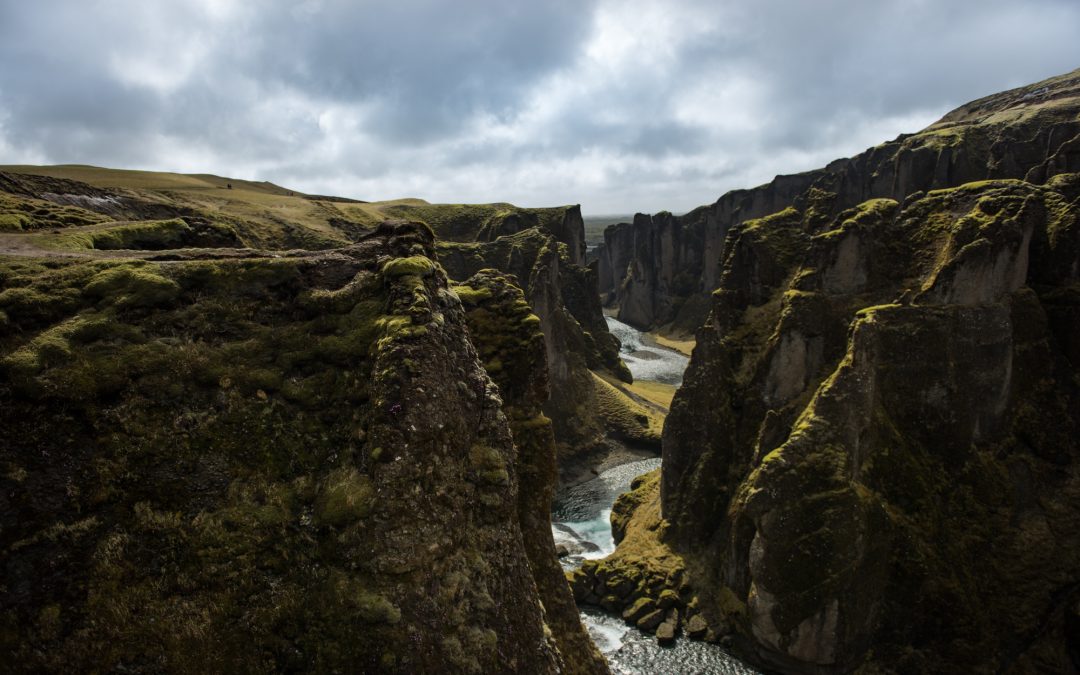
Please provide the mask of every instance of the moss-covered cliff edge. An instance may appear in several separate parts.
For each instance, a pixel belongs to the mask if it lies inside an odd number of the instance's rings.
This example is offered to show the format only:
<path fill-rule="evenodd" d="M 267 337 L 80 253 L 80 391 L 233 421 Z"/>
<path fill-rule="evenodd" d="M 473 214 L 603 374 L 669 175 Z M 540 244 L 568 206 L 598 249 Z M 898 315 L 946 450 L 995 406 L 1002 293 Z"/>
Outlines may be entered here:
<path fill-rule="evenodd" d="M 812 211 L 793 208 L 734 228 L 725 248 L 720 286 L 666 423 L 659 500 L 644 493 L 617 509 L 618 526 L 645 539 L 575 578 L 575 592 L 614 596 L 613 608 L 632 613 L 635 594 L 656 600 L 663 587 L 677 594 L 671 604 L 702 617 L 685 631 L 718 638 L 728 632 L 743 653 L 768 667 L 792 673 L 1066 672 L 1077 667 L 1076 617 L 1080 598 L 1080 346 L 1080 176 L 1064 173 L 1042 185 L 1016 180 L 986 181 L 917 196 L 904 203 L 874 199 L 824 222 Z M 687 573 L 643 594 L 638 580 L 663 577 L 663 552 L 674 553 Z M 630 578 L 639 591 L 621 596 L 615 585 Z"/>
<path fill-rule="evenodd" d="M 903 201 L 912 195 L 981 180 L 1014 178 L 1040 184 L 1057 174 L 1080 171 L 1080 70 L 974 101 L 955 110 L 921 132 L 903 135 L 849 158 L 837 160 L 820 169 L 792 175 L 781 175 L 763 186 L 727 192 L 714 203 L 675 217 L 669 213 L 636 216 L 633 222 L 610 226 L 597 253 L 599 288 L 607 300 L 619 306 L 619 319 L 644 330 L 672 322 L 679 331 L 692 332 L 702 324 L 710 308 L 708 294 L 719 287 L 723 267 L 719 264 L 729 231 L 742 222 L 767 216 L 792 206 L 822 221 L 830 221 L 844 211 L 874 197 Z"/>
<path fill-rule="evenodd" d="M 506 204 L 486 205 L 437 205 L 393 207 L 392 213 L 420 218 L 431 225 L 439 239 L 438 257 L 451 279 L 464 280 L 483 269 L 494 268 L 508 275 L 523 291 L 526 300 L 539 320 L 544 339 L 547 367 L 551 381 L 551 395 L 543 404 L 544 412 L 552 421 L 562 469 L 606 452 L 606 438 L 630 441 L 659 450 L 659 434 L 649 431 L 648 424 L 635 422 L 627 434 L 624 425 L 604 414 L 604 397 L 617 397 L 624 406 L 629 404 L 620 392 L 611 393 L 593 372 L 603 372 L 626 382 L 633 378 L 619 357 L 619 341 L 608 331 L 598 293 L 595 268 L 584 265 L 584 235 L 580 210 L 577 206 L 542 209 L 522 209 Z M 504 367 L 500 360 L 490 366 Z"/>
<path fill-rule="evenodd" d="M 543 609 L 560 589 L 540 580 L 536 553 L 525 549 L 519 487 L 526 478 L 498 389 L 478 361 L 464 311 L 436 262 L 432 234 L 424 226 L 384 223 L 351 245 L 322 253 L 195 250 L 121 256 L 5 257 L 0 265 L 0 382 L 0 561 L 5 571 L 0 594 L 0 647 L 15 667 L 28 671 L 117 670 L 197 672 L 291 670 L 408 672 L 602 671 L 586 644 L 562 637 Z"/>
<path fill-rule="evenodd" d="M 604 394 L 590 370 L 628 381 L 631 377 L 619 357 L 619 343 L 607 329 L 597 291 L 596 267 L 585 266 L 584 226 L 579 207 L 522 208 L 507 204 L 431 204 L 419 199 L 370 202 L 298 193 L 275 185 L 210 176 L 116 170 L 64 164 L 60 166 L 0 166 L 0 253 L 78 257 L 146 257 L 146 252 L 192 248 L 227 248 L 231 257 L 258 256 L 260 251 L 323 250 L 345 246 L 372 232 L 382 222 L 401 219 L 428 224 L 438 239 L 437 258 L 451 278 L 461 282 L 483 268 L 495 268 L 513 276 L 542 323 L 552 394 L 543 406 L 554 425 L 562 466 L 578 467 L 607 452 L 606 439 L 631 436 L 659 451 L 659 435 L 644 426 L 626 431 L 597 412 Z"/>

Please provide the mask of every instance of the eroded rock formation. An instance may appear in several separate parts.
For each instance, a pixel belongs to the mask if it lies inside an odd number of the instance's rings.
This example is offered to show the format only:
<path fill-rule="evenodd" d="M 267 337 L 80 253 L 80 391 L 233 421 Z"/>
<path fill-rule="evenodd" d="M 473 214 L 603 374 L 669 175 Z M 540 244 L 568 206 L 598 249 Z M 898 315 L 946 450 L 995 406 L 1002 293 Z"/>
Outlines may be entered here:
<path fill-rule="evenodd" d="M 158 255 L 127 251 L 125 257 L 6 257 L 0 268 L 0 566 L 0 645 L 7 668 L 30 672 L 119 670 L 201 672 L 302 670 L 368 672 L 604 672 L 604 666 L 567 613 L 569 590 L 551 581 L 555 557 L 549 540 L 534 540 L 552 488 L 550 433 L 537 408 L 545 392 L 544 361 L 534 354 L 543 341 L 531 316 L 520 317 L 514 367 L 523 389 L 508 379 L 505 401 L 477 357 L 498 329 L 473 339 L 461 304 L 436 262 L 432 233 L 422 225 L 386 223 L 354 244 L 331 252 L 173 251 Z"/>
<path fill-rule="evenodd" d="M 644 330 L 674 321 L 680 329 L 692 331 L 702 324 L 709 310 L 708 294 L 719 287 L 723 246 L 730 229 L 742 222 L 763 217 L 793 206 L 823 225 L 844 211 L 872 198 L 888 198 L 902 202 L 912 194 L 988 179 L 1015 178 L 1039 184 L 1056 174 L 1080 171 L 1080 121 L 1076 117 L 1076 101 L 1080 94 L 1080 70 L 1056 78 L 974 101 L 952 112 L 923 131 L 882 144 L 849 159 L 838 160 L 819 170 L 776 178 L 771 182 L 753 189 L 729 191 L 712 204 L 677 217 L 666 214 L 636 216 L 633 223 L 612 226 L 605 231 L 605 240 L 598 251 L 600 292 L 620 307 L 619 319 Z"/>
<path fill-rule="evenodd" d="M 1080 577 L 1080 444 L 1075 322 L 1080 315 L 1078 177 L 1068 174 L 1042 187 L 1019 181 L 997 181 L 932 192 L 902 208 L 890 200 L 872 201 L 841 215 L 828 230 L 816 232 L 793 211 L 733 230 L 720 289 L 665 430 L 662 502 L 670 543 L 687 554 L 702 589 L 713 595 L 730 591 L 746 605 L 723 619 L 744 632 L 748 646 L 764 661 L 779 669 L 845 671 L 862 664 L 870 649 L 878 666 L 923 672 L 954 668 L 981 671 L 1066 666 L 1065 641 L 1051 638 Z"/>
<path fill-rule="evenodd" d="M 549 399 L 545 341 L 540 321 L 515 283 L 516 278 L 486 269 L 454 288 L 466 309 L 469 330 L 478 346 L 481 361 L 498 385 L 517 451 L 518 487 L 518 510 L 523 540 L 547 619 L 567 666 L 567 673 L 607 673 L 607 666 L 582 625 L 561 567 L 555 556 L 550 515 L 554 490 L 558 477 L 556 445 L 551 421 L 541 412 Z"/>
<path fill-rule="evenodd" d="M 619 356 L 619 341 L 609 333 L 596 289 L 596 270 L 583 265 L 584 243 L 579 207 L 528 210 L 502 205 L 464 207 L 432 205 L 402 211 L 428 219 L 439 237 L 438 258 L 453 279 L 465 279 L 486 268 L 494 268 L 512 276 L 525 292 L 526 299 L 541 322 L 552 394 L 544 405 L 545 414 L 552 420 L 562 459 L 570 461 L 601 447 L 606 434 L 619 431 L 602 414 L 604 407 L 597 400 L 597 387 L 604 387 L 590 371 L 605 370 L 626 381 L 632 378 Z M 505 365 L 500 362 L 490 365 L 498 369 Z"/>
<path fill-rule="evenodd" d="M 1080 72 L 966 105 L 921 134 L 900 139 L 784 184 L 740 194 L 749 206 L 729 222 L 709 311 L 665 426 L 661 475 L 641 481 L 616 507 L 612 523 L 626 537 L 611 558 L 591 564 L 573 577 L 575 595 L 653 629 L 661 594 L 666 594 L 676 622 L 691 636 L 728 640 L 755 662 L 783 672 L 1072 672 L 1079 668 L 1076 609 L 1080 594 L 1080 175 L 1076 174 Z M 639 219 L 654 240 L 658 221 Z M 638 288 L 627 279 L 619 303 Z M 685 237 L 685 225 L 661 230 Z"/>

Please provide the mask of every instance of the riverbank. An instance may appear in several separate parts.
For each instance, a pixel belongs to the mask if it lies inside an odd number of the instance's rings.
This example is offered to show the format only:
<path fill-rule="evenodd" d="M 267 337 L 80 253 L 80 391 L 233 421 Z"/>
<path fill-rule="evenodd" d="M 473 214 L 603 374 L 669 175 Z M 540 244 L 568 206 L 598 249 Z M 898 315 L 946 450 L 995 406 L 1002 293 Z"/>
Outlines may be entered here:
<path fill-rule="evenodd" d="M 565 571 L 577 570 L 585 561 L 607 558 L 616 548 L 610 524 L 614 501 L 628 490 L 636 477 L 659 468 L 661 460 L 656 451 L 632 446 L 609 438 L 593 452 L 562 468 L 562 480 L 553 505 L 552 523 L 553 537 L 562 555 L 561 562 Z M 606 613 L 595 607 L 584 607 L 580 613 L 583 622 L 614 673 L 633 674 L 679 672 L 737 674 L 753 673 L 716 645 L 678 639 L 673 646 L 661 646 L 655 637 L 628 624 L 618 616 Z M 638 405 L 649 417 L 663 423 L 688 360 L 685 354 L 663 344 L 663 336 L 644 334 L 608 315 L 608 329 L 622 341 L 622 356 L 635 380 L 631 385 L 597 373 L 598 378 Z M 640 533 L 630 532 L 624 543 L 634 547 Z M 689 351 L 693 341 L 682 341 L 679 346 Z"/>
<path fill-rule="evenodd" d="M 595 479 L 606 471 L 631 463 L 660 457 L 658 451 L 645 448 L 636 448 L 614 439 L 606 439 L 592 451 L 579 456 L 560 467 L 559 486 L 560 492 Z"/>
<path fill-rule="evenodd" d="M 685 356 L 689 357 L 696 345 L 696 338 L 690 334 L 690 336 L 675 334 L 665 334 L 664 329 L 662 328 L 657 331 L 651 331 L 645 334 L 647 338 L 653 340 L 657 344 L 663 347 L 676 351 Z"/>
<path fill-rule="evenodd" d="M 688 361 L 685 355 L 662 345 L 655 339 L 608 315 L 606 319 L 609 329 L 622 343 L 621 356 L 634 377 L 634 382 L 630 385 L 604 373 L 593 373 L 602 382 L 601 389 L 613 388 L 638 406 L 634 411 L 638 415 L 644 415 L 645 422 L 655 437 L 659 439 L 659 434 Z M 628 440 L 609 437 L 590 452 L 585 453 L 560 467 L 560 489 L 569 488 L 595 478 L 604 472 L 628 463 L 658 457 L 660 448 Z"/>

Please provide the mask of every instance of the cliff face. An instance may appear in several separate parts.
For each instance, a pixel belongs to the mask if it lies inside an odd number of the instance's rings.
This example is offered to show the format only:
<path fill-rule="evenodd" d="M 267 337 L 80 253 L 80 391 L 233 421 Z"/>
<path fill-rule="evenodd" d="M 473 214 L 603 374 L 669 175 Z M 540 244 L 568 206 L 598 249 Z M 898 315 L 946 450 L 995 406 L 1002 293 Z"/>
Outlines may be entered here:
<path fill-rule="evenodd" d="M 616 299 L 634 321 L 660 323 L 687 310 L 669 299 L 671 251 L 686 250 L 688 221 L 716 224 L 727 230 L 705 324 L 664 428 L 662 474 L 642 480 L 616 504 L 612 525 L 625 537 L 613 555 L 584 567 L 571 579 L 578 600 L 607 607 L 659 636 L 665 623 L 707 640 L 728 639 L 750 659 L 782 672 L 1073 672 L 1080 667 L 1080 360 L 1080 175 L 1076 175 L 1080 72 L 966 105 L 929 129 L 809 174 L 779 179 L 765 188 L 726 195 L 714 206 L 679 219 L 642 217 L 607 231 L 612 243 L 626 238 L 657 266 L 640 272 L 632 255 Z"/>
<path fill-rule="evenodd" d="M 870 657 L 875 667 L 902 672 L 1068 669 L 1064 622 L 1080 588 L 1080 382 L 1077 378 L 1077 320 L 1080 315 L 1080 177 L 1071 173 L 1039 186 L 1020 181 L 991 181 L 933 192 L 902 206 L 891 200 L 873 200 L 842 214 L 826 228 L 817 227 L 812 214 L 794 208 L 731 230 L 720 288 L 665 427 L 662 504 L 669 542 L 686 555 L 697 586 L 761 661 L 781 669 L 806 672 L 846 672 Z"/>
<path fill-rule="evenodd" d="M 733 226 L 794 206 L 818 219 L 819 225 L 832 220 L 843 211 L 875 197 L 902 201 L 917 193 L 988 179 L 1016 178 L 1039 184 L 1055 175 L 1080 170 L 1080 122 L 1076 117 L 1076 101 L 1080 94 L 1080 70 L 1067 75 L 981 99 L 957 109 L 923 131 L 885 143 L 849 159 L 838 160 L 817 171 L 778 177 L 765 186 L 726 193 L 714 204 L 675 218 L 665 214 L 636 217 L 633 225 L 609 226 L 599 252 L 600 291 L 620 307 L 619 319 L 643 329 L 675 321 L 682 329 L 693 330 L 702 323 L 708 311 L 707 294 L 719 287 L 721 268 L 719 264 L 726 236 Z"/>
<path fill-rule="evenodd" d="M 385 223 L 350 246 L 324 253 L 198 250 L 63 257 L 5 257 L 0 268 L 0 468 L 0 558 L 5 580 L 0 593 L 0 642 L 10 667 L 27 671 L 160 670 L 188 672 L 298 670 L 376 672 L 513 672 L 604 671 L 589 643 L 567 617 L 568 592 L 550 580 L 555 556 L 549 541 L 523 543 L 523 533 L 536 534 L 551 487 L 551 451 L 536 409 L 543 393 L 543 360 L 515 364 L 523 381 L 542 383 L 523 393 L 508 387 L 505 401 L 477 358 L 491 335 L 471 339 L 464 310 L 435 260 L 433 235 L 424 226 Z M 529 355 L 543 339 L 527 317 L 517 329 Z"/>
<path fill-rule="evenodd" d="M 544 404 L 544 412 L 552 421 L 561 459 L 570 460 L 601 445 L 608 428 L 596 402 L 596 379 L 590 370 L 606 370 L 627 381 L 632 378 L 619 357 L 619 342 L 608 330 L 596 290 L 596 270 L 582 265 L 584 253 L 583 227 L 578 207 L 521 210 L 507 205 L 475 206 L 471 207 L 430 205 L 399 210 L 427 220 L 439 237 L 438 257 L 452 279 L 466 279 L 484 269 L 493 268 L 510 275 L 524 291 L 526 300 L 539 320 L 544 337 L 547 367 L 551 380 L 551 396 Z M 494 364 L 497 369 L 507 365 L 501 362 Z"/>
<path fill-rule="evenodd" d="M 540 329 L 540 322 L 512 277 L 486 269 L 455 288 L 466 310 L 469 332 L 478 343 L 481 361 L 498 385 L 517 451 L 518 488 L 518 513 L 525 547 L 546 617 L 569 673 L 606 673 L 608 668 L 581 623 L 577 608 L 569 592 L 563 571 L 555 556 L 550 517 L 554 488 L 557 481 L 556 444 L 551 421 L 541 412 L 549 398 L 545 341 Z"/>

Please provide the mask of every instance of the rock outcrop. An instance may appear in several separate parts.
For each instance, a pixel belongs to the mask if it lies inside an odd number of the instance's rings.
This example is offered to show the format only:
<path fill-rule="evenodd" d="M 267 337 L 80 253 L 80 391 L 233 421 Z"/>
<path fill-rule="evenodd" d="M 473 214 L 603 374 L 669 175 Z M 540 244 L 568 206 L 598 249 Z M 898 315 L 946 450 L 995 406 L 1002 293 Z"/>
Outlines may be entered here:
<path fill-rule="evenodd" d="M 603 446 L 603 441 L 613 426 L 606 422 L 597 399 L 598 382 L 592 371 L 606 371 L 627 382 L 632 378 L 619 356 L 619 341 L 609 333 L 596 289 L 596 270 L 583 265 L 584 239 L 579 208 L 523 209 L 501 204 L 495 205 L 432 205 L 397 207 L 392 212 L 422 219 L 431 225 L 439 238 L 438 257 L 452 279 L 463 280 L 486 268 L 497 269 L 513 277 L 539 321 L 545 342 L 547 365 L 551 380 L 551 397 L 544 403 L 544 412 L 552 421 L 563 465 Z M 503 363 L 492 364 L 497 370 Z"/>
<path fill-rule="evenodd" d="M 619 342 L 608 331 L 598 296 L 596 270 L 585 265 L 584 225 L 578 206 L 527 210 L 507 204 L 471 205 L 430 204 L 414 199 L 372 203 L 295 193 L 275 185 L 204 176 L 119 171 L 79 166 L 8 168 L 0 173 L 0 251 L 47 250 L 56 255 L 129 255 L 125 251 L 173 250 L 183 248 L 232 248 L 234 256 L 253 256 L 264 250 L 320 250 L 341 247 L 366 236 L 388 218 L 428 223 L 439 241 L 438 258 L 453 279 L 460 281 L 489 266 L 514 275 L 540 319 L 546 342 L 552 395 L 544 410 L 553 421 L 561 457 L 567 460 L 587 459 L 592 451 L 604 452 L 606 438 L 619 434 L 619 425 L 608 422 L 595 402 L 596 379 L 590 371 L 605 371 L 626 382 L 632 378 L 619 356 Z M 660 435 L 644 430 L 647 443 L 658 449 Z"/>
<path fill-rule="evenodd" d="M 662 500 L 668 543 L 685 555 L 703 604 L 728 607 L 719 622 L 738 628 L 746 648 L 771 667 L 794 672 L 847 672 L 870 658 L 874 667 L 896 672 L 989 671 L 1068 668 L 1066 641 L 1052 638 L 1080 585 L 1080 402 L 1075 325 L 1080 312 L 1080 223 L 1076 206 L 1080 177 L 1065 174 L 1043 187 L 1020 181 L 990 181 L 930 193 L 905 205 L 877 199 L 844 213 L 824 230 L 795 209 L 733 229 L 724 261 L 724 277 L 665 428 Z M 730 595 L 744 604 L 731 612 Z"/>
<path fill-rule="evenodd" d="M 470 334 L 477 345 L 482 363 L 498 385 L 517 451 L 518 489 L 518 513 L 524 543 L 538 591 L 557 645 L 570 673 L 607 673 L 607 666 L 583 627 L 560 565 L 557 561 L 550 520 L 554 490 L 558 477 L 556 445 L 551 421 L 541 411 L 550 399 L 545 342 L 540 322 L 512 277 L 493 270 L 483 270 L 454 288 L 465 307 Z"/>
<path fill-rule="evenodd" d="M 24 671 L 248 672 L 252 671 L 443 672 L 604 672 L 594 650 L 568 616 L 569 592 L 551 581 L 555 555 L 549 539 L 535 541 L 552 487 L 550 433 L 537 409 L 545 389 L 536 322 L 518 311 L 520 343 L 512 348 L 514 374 L 503 395 L 478 360 L 501 330 L 472 330 L 435 257 L 433 236 L 424 225 L 384 223 L 352 245 L 325 252 L 190 250 L 102 255 L 5 257 L 0 263 L 0 561 L 0 645 L 7 668 Z"/>
<path fill-rule="evenodd" d="M 708 294 L 720 286 L 721 256 L 729 230 L 740 223 L 774 214 L 792 205 L 822 226 L 842 212 L 872 198 L 888 198 L 902 202 L 911 195 L 981 180 L 1014 178 L 1040 184 L 1057 174 L 1080 171 L 1080 122 L 1075 115 L 1080 94 L 1080 70 L 1065 75 L 982 99 L 959 108 L 919 133 L 901 136 L 849 159 L 840 159 L 819 170 L 780 177 L 758 188 L 728 192 L 715 203 L 676 217 L 664 213 L 654 216 L 636 215 L 633 224 L 610 225 L 597 252 L 600 290 L 608 302 L 619 305 L 619 319 L 644 330 L 672 322 L 680 329 L 692 331 L 702 324 L 709 310 Z"/>
<path fill-rule="evenodd" d="M 1076 174 L 1080 76 L 1079 72 L 969 104 L 923 132 L 764 189 L 726 196 L 710 212 L 738 197 L 747 200 L 727 229 L 707 319 L 665 425 L 661 476 L 642 480 L 614 509 L 613 528 L 626 536 L 613 555 L 572 576 L 575 595 L 653 629 L 660 595 L 666 592 L 689 636 L 726 641 L 767 669 L 796 673 L 1073 672 L 1080 668 L 1076 607 L 1080 597 L 1080 175 Z M 671 280 L 655 270 L 621 285 L 619 304 L 647 318 L 650 307 L 675 307 L 661 296 L 636 303 Z M 653 240 L 651 252 L 680 249 L 686 230 L 664 218 L 638 221 L 630 232 Z M 608 230 L 612 237 L 626 236 L 624 226 Z"/>

